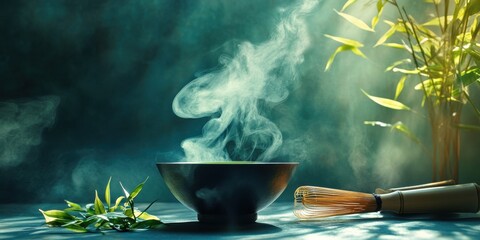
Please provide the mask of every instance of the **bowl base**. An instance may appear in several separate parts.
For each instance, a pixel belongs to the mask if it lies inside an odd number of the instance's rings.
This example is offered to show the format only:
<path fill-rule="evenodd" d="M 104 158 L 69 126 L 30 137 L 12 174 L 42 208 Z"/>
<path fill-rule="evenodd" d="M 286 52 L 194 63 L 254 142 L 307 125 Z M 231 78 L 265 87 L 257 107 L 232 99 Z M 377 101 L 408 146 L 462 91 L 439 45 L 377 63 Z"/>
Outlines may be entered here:
<path fill-rule="evenodd" d="M 235 216 L 229 215 L 217 215 L 203 214 L 199 214 L 198 213 L 197 218 L 200 223 L 212 224 L 225 225 L 242 225 L 255 223 L 257 219 L 257 213 L 251 213 L 253 214 L 233 215 Z"/>

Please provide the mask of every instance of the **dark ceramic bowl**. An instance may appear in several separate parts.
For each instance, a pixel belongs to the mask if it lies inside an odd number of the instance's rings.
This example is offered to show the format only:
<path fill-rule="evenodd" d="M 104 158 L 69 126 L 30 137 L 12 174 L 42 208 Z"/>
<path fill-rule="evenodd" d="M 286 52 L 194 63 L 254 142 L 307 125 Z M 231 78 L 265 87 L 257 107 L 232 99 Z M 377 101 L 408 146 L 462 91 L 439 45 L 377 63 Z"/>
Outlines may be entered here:
<path fill-rule="evenodd" d="M 298 163 L 292 162 L 245 162 L 233 161 L 231 162 L 209 162 L 205 163 L 191 162 L 179 162 L 157 163 L 158 168 L 166 184 L 174 196 L 184 205 L 197 212 L 199 221 L 205 223 L 230 224 L 244 224 L 256 222 L 257 212 L 270 204 L 284 191 L 293 172 Z"/>

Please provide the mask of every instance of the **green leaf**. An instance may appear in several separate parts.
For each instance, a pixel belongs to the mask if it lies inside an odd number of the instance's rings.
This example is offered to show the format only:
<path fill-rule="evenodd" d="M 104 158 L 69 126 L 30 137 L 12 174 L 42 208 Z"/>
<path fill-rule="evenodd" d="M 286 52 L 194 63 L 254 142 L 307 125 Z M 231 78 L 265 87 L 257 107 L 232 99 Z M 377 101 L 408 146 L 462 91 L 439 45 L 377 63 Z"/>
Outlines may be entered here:
<path fill-rule="evenodd" d="M 125 209 L 124 209 L 123 213 L 127 216 L 131 218 L 134 218 L 134 216 L 133 212 L 131 208 L 127 208 Z"/>
<path fill-rule="evenodd" d="M 405 45 L 397 43 L 383 43 L 382 46 L 390 47 L 391 48 L 402 49 L 406 49 L 405 46 Z"/>
<path fill-rule="evenodd" d="M 75 203 L 65 200 L 69 208 L 63 210 L 52 210 L 44 211 L 39 209 L 45 219 L 46 224 L 53 227 L 61 227 L 76 232 L 88 232 L 91 227 L 95 227 L 99 231 L 111 229 L 119 231 L 128 231 L 137 228 L 152 228 L 162 224 L 158 217 L 151 215 L 146 212 L 154 202 L 150 203 L 146 209 L 142 212 L 134 208 L 134 203 L 133 199 L 138 195 L 148 179 L 148 176 L 145 181 L 139 184 L 130 195 L 123 187 L 126 195 L 130 198 L 124 206 L 119 206 L 125 197 L 123 196 L 118 197 L 113 207 L 109 208 L 107 213 L 104 205 L 98 196 L 98 192 L 95 190 L 95 199 L 94 203 L 87 204 L 84 208 Z M 106 192 L 106 199 L 109 199 L 111 177 L 107 183 Z M 78 216 L 69 214 L 68 211 L 77 211 Z M 120 211 L 116 211 L 118 207 Z"/>
<path fill-rule="evenodd" d="M 328 60 L 324 71 L 328 71 L 330 68 L 337 54 L 344 51 L 351 51 L 351 50 L 353 47 L 349 45 L 341 45 L 343 46 L 339 46 L 331 56 L 330 56 Z"/>
<path fill-rule="evenodd" d="M 126 190 L 121 182 L 119 182 L 122 189 L 124 193 L 126 199 L 127 198 L 128 199 L 130 195 L 130 193 Z"/>
<path fill-rule="evenodd" d="M 75 217 L 71 215 L 64 211 L 60 210 L 50 210 L 44 211 L 40 209 L 38 210 L 41 212 L 45 219 L 46 224 L 50 224 L 54 223 L 59 221 L 58 220 L 65 222 L 68 222 L 72 220 L 75 220 Z"/>
<path fill-rule="evenodd" d="M 392 69 L 393 72 L 397 72 L 405 74 L 409 74 L 414 75 L 414 74 L 418 74 L 421 72 L 417 69 L 409 70 L 408 69 L 396 68 L 396 67 Z"/>
<path fill-rule="evenodd" d="M 95 214 L 102 214 L 106 213 L 105 208 L 101 200 L 99 199 L 97 191 L 95 191 L 95 199 L 94 204 Z"/>
<path fill-rule="evenodd" d="M 81 233 L 88 232 L 88 231 L 83 225 L 82 227 L 83 221 L 81 220 L 75 220 L 66 223 L 60 226 L 74 232 Z"/>
<path fill-rule="evenodd" d="M 377 13 L 372 19 L 371 23 L 372 27 L 370 28 L 374 29 L 376 26 L 383 12 L 383 9 L 385 5 L 386 1 L 387 0 L 378 0 L 376 5 L 377 7 Z"/>
<path fill-rule="evenodd" d="M 427 22 L 423 23 L 422 26 L 435 26 L 437 27 L 442 26 L 444 18 L 445 17 L 437 18 L 439 17 L 435 17 L 433 18 Z M 447 22 L 451 22 L 453 18 L 453 16 L 449 15 L 451 16 L 447 16 Z"/>
<path fill-rule="evenodd" d="M 77 224 L 71 224 L 69 225 L 63 225 L 62 227 L 66 228 L 68 230 L 79 233 L 84 233 L 89 231 L 85 228 Z"/>
<path fill-rule="evenodd" d="M 163 226 L 163 224 L 162 222 L 158 220 L 150 219 L 151 220 L 140 221 L 133 224 L 131 226 L 132 229 L 151 229 L 158 228 L 162 226 Z"/>
<path fill-rule="evenodd" d="M 475 40 L 480 29 L 480 23 L 479 21 L 480 15 L 476 15 L 476 17 L 474 17 L 474 19 L 471 25 L 470 26 L 471 42 L 474 43 L 474 39 Z"/>
<path fill-rule="evenodd" d="M 364 58 L 367 58 L 359 49 L 353 46 L 349 45 L 340 45 L 335 51 L 329 58 L 328 60 L 324 71 L 328 71 L 333 63 L 335 58 L 338 53 L 346 51 L 350 51 L 355 54 Z"/>
<path fill-rule="evenodd" d="M 392 126 L 392 130 L 396 130 L 408 137 L 411 140 L 418 144 L 421 144 L 421 141 L 413 134 L 406 125 L 401 122 L 397 122 Z"/>
<path fill-rule="evenodd" d="M 360 56 L 364 58 L 367 58 L 359 48 L 354 47 L 351 49 L 352 53 L 354 53 L 356 55 Z"/>
<path fill-rule="evenodd" d="M 159 220 L 159 218 L 144 211 L 143 212 L 138 210 L 133 211 L 135 212 L 135 216 L 138 218 L 145 220 Z"/>
<path fill-rule="evenodd" d="M 75 219 L 74 216 L 73 216 L 66 212 L 62 210 L 50 210 L 44 211 L 40 209 L 38 210 L 46 217 L 60 219 L 73 220 Z"/>
<path fill-rule="evenodd" d="M 135 213 L 136 217 L 146 220 L 154 219 L 155 220 L 159 220 L 159 218 L 155 216 L 151 215 L 146 212 L 153 204 L 154 203 L 156 202 L 154 201 L 152 202 L 147 206 L 143 212 L 137 211 L 135 211 Z"/>
<path fill-rule="evenodd" d="M 385 70 L 385 72 L 390 71 L 391 71 L 396 67 L 403 64 L 410 63 L 411 63 L 411 60 L 409 59 L 403 59 L 398 61 L 397 61 L 392 64 L 393 65 L 388 66 Z"/>
<path fill-rule="evenodd" d="M 480 12 L 480 0 L 470 0 L 468 3 L 467 8 L 467 12 L 468 16 L 471 16 Z"/>
<path fill-rule="evenodd" d="M 397 100 L 402 91 L 404 87 L 405 80 L 407 79 L 407 75 L 405 75 L 401 77 L 397 84 L 396 89 L 395 96 L 394 100 Z"/>
<path fill-rule="evenodd" d="M 374 46 L 375 47 L 376 47 L 383 44 L 396 32 L 397 26 L 398 25 L 392 25 L 389 30 L 384 33 L 379 39 Z"/>
<path fill-rule="evenodd" d="M 477 66 L 480 66 L 480 49 L 476 47 L 473 45 L 471 45 L 471 47 L 466 49 L 466 50 L 471 57 L 472 57 L 475 62 Z"/>
<path fill-rule="evenodd" d="M 66 203 L 69 208 L 65 209 L 65 211 L 80 211 L 84 209 L 79 205 L 79 204 L 65 200 Z"/>
<path fill-rule="evenodd" d="M 102 214 L 99 214 L 94 216 L 99 220 L 109 221 L 109 219 L 106 215 Z"/>
<path fill-rule="evenodd" d="M 459 78 L 459 79 L 462 83 L 464 86 L 468 86 L 473 83 L 477 81 L 479 81 L 480 83 L 480 68 L 477 67 L 464 72 L 463 73 Z"/>
<path fill-rule="evenodd" d="M 111 177 L 110 177 L 106 186 L 105 193 L 105 200 L 108 207 L 108 209 L 110 209 L 111 203 L 111 193 L 110 189 Z"/>
<path fill-rule="evenodd" d="M 427 91 L 428 90 L 432 89 L 433 86 L 435 86 L 435 88 L 440 88 L 442 87 L 443 79 L 437 78 L 435 79 L 433 79 L 433 81 L 430 79 L 425 80 L 422 82 L 417 84 L 414 88 L 416 90 L 423 90 L 423 87 L 425 87 Z"/>
<path fill-rule="evenodd" d="M 139 194 L 147 180 L 148 180 L 148 176 L 143 182 L 136 186 L 132 192 L 131 193 L 127 200 L 130 201 L 132 200 Z"/>
<path fill-rule="evenodd" d="M 90 204 L 86 204 L 86 213 L 91 214 L 89 215 L 93 215 L 97 214 L 95 212 L 95 207 L 93 203 L 88 203 Z"/>
<path fill-rule="evenodd" d="M 411 110 L 409 107 L 398 101 L 390 99 L 372 96 L 367 93 L 363 90 L 361 91 L 369 98 L 376 103 L 380 105 L 391 109 L 398 110 Z"/>
<path fill-rule="evenodd" d="M 343 6 L 341 10 L 343 12 L 345 10 L 351 5 L 357 1 L 355 0 L 348 0 Z"/>
<path fill-rule="evenodd" d="M 346 45 L 356 47 L 362 47 L 364 46 L 361 42 L 354 40 L 340 37 L 332 36 L 327 34 L 323 35 L 333 40 Z"/>
<path fill-rule="evenodd" d="M 339 12 L 335 10 L 336 13 L 360 29 L 367 31 L 374 32 L 374 30 L 364 22 L 358 18 L 348 14 L 341 12 Z"/>
<path fill-rule="evenodd" d="M 108 210 L 111 212 L 112 212 L 116 210 L 119 206 L 120 205 L 122 200 L 126 198 L 123 196 L 121 196 L 117 198 L 115 202 L 115 205 Z"/>

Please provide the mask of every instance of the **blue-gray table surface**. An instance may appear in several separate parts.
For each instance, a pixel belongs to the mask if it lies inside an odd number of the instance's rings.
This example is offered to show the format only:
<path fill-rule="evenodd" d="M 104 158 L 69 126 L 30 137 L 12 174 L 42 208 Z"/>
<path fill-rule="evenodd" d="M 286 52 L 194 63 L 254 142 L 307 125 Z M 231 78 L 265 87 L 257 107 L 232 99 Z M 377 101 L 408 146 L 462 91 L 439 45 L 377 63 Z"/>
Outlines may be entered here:
<path fill-rule="evenodd" d="M 392 214 L 376 213 L 371 213 L 332 217 L 313 221 L 300 221 L 292 214 L 292 203 L 275 203 L 260 212 L 257 223 L 251 225 L 239 227 L 223 227 L 201 224 L 196 221 L 196 214 L 179 203 L 156 203 L 148 211 L 152 214 L 158 216 L 166 225 L 161 229 L 126 232 L 107 231 L 103 233 L 74 233 L 60 228 L 49 228 L 44 225 L 44 220 L 38 209 L 64 209 L 66 204 L 6 204 L 0 205 L 0 239 L 199 239 L 203 238 L 212 239 L 359 239 L 480 239 L 480 214 L 455 214 L 432 216 L 434 215 L 415 215 L 401 216 Z M 146 205 L 140 204 L 140 209 Z"/>

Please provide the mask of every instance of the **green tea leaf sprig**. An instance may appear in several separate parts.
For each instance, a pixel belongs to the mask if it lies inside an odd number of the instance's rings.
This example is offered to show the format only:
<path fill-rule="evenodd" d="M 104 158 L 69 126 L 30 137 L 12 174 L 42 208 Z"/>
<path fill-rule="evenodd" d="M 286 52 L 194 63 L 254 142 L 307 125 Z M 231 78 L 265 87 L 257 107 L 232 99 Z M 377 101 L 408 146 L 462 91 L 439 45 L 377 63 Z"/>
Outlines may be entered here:
<path fill-rule="evenodd" d="M 120 184 L 125 196 L 119 196 L 112 207 L 111 202 L 110 185 L 111 179 L 110 177 L 105 189 L 105 205 L 99 197 L 97 191 L 95 191 L 94 203 L 86 204 L 84 208 L 79 204 L 66 200 L 68 208 L 61 210 L 45 210 L 39 209 L 45 219 L 46 224 L 51 227 L 61 227 L 76 232 L 102 231 L 104 230 L 129 231 L 137 229 L 145 229 L 156 228 L 163 225 L 159 218 L 146 212 L 155 202 L 150 203 L 142 212 L 135 207 L 134 199 L 141 191 L 148 178 L 135 187 L 131 194 L 126 190 L 120 182 Z"/>

